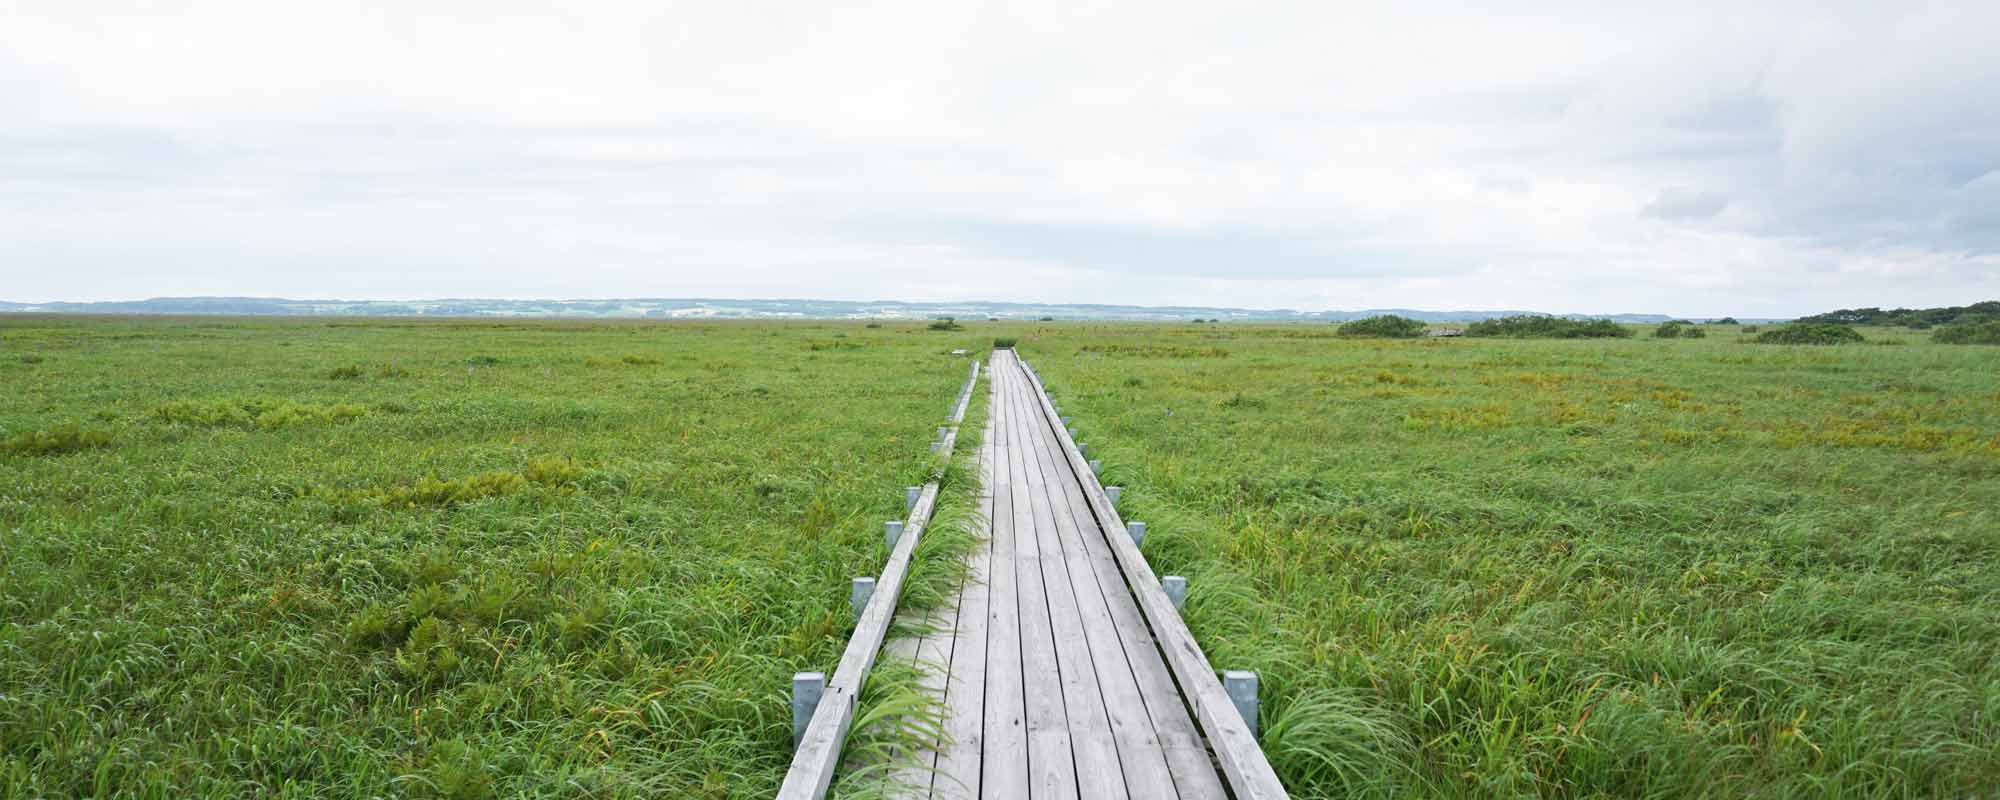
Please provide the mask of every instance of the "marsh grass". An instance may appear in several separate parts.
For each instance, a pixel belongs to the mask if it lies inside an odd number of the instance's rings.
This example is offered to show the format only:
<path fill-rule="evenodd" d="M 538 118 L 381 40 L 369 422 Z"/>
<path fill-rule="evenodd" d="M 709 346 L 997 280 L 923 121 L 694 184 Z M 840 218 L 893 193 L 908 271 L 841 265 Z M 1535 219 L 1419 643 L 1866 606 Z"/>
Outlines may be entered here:
<path fill-rule="evenodd" d="M 1263 674 L 1265 748 L 1295 797 L 1980 797 L 2000 778 L 2000 414 L 2000 351 L 1913 342 L 1901 347 L 1750 347 L 1724 327 L 1703 339 L 1361 341 L 1308 337 L 1300 326 L 1024 326 L 1019 347 L 1045 377 L 1124 493 L 1120 510 L 1151 525 L 1145 551 L 1156 572 L 1190 577 L 1186 618 L 1216 668 L 1252 668 Z M 1228 360 L 1191 355 L 1194 345 L 1227 347 Z"/>
<path fill-rule="evenodd" d="M 881 569 L 881 520 L 901 515 L 903 489 L 942 468 L 925 447 L 964 379 L 966 360 L 937 354 L 941 345 L 974 349 L 990 335 L 946 335 L 904 325 L 373 320 L 85 319 L 0 317 L 0 430 L 7 439 L 75 428 L 84 447 L 53 454 L 0 452 L 0 797 L 130 796 L 691 797 L 770 796 L 791 757 L 786 690 L 793 671 L 831 668 L 848 636 L 847 579 Z M 841 333 L 866 347 L 814 353 L 804 344 Z M 339 365 L 362 365 L 364 377 L 328 380 Z"/>

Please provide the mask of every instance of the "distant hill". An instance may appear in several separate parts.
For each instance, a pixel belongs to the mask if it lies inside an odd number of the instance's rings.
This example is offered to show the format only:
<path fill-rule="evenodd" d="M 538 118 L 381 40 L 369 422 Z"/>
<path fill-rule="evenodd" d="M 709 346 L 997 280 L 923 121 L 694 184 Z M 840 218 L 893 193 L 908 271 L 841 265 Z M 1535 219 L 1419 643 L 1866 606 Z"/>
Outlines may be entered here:
<path fill-rule="evenodd" d="M 133 301 L 24 303 L 0 301 L 0 312 L 318 316 L 402 316 L 475 317 L 792 319 L 922 319 L 935 318 L 1033 320 L 1045 317 L 1060 320 L 1186 321 L 1194 318 L 1248 322 L 1337 322 L 1390 313 L 1429 322 L 1470 321 L 1539 312 L 1512 310 L 1431 311 L 1412 309 L 1388 309 L 1308 311 L 1191 306 L 1143 306 L 1092 304 L 1042 304 L 971 301 L 949 302 L 641 298 L 597 300 L 531 300 L 449 299 L 399 301 L 302 300 L 246 297 L 177 297 Z M 1671 317 L 1652 314 L 1562 314 L 1577 319 L 1607 319 L 1627 323 L 1659 323 Z"/>

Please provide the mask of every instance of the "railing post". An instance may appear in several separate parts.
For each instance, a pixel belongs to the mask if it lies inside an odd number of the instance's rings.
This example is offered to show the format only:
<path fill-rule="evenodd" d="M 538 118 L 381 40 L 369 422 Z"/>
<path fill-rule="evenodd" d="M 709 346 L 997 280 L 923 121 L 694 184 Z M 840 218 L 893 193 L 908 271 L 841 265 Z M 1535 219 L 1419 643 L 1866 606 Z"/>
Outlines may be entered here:
<path fill-rule="evenodd" d="M 1101 474 L 1102 468 L 1102 460 L 1088 460 L 1088 467 L 1093 475 L 1097 475 Z"/>
<path fill-rule="evenodd" d="M 793 729 L 793 742 L 796 749 L 807 730 L 825 690 L 826 676 L 821 672 L 798 672 L 793 675 L 791 702 Z"/>
<path fill-rule="evenodd" d="M 1259 686 L 1258 676 L 1255 672 L 1240 670 L 1224 671 L 1223 680 L 1224 688 L 1232 703 L 1244 719 L 1253 737 L 1259 736 L 1259 702 L 1258 698 Z"/>
<path fill-rule="evenodd" d="M 1132 521 L 1127 523 L 1127 531 L 1135 546 L 1143 545 L 1142 544 L 1147 532 L 1147 527 L 1145 522 Z"/>
<path fill-rule="evenodd" d="M 1107 486 L 1104 490 L 1110 502 L 1115 505 L 1119 500 L 1122 494 L 1122 487 L 1118 486 Z"/>
<path fill-rule="evenodd" d="M 921 496 L 922 490 L 922 486 L 910 486 L 906 488 L 906 512 L 913 511 Z"/>
<path fill-rule="evenodd" d="M 1176 575 L 1167 575 L 1162 580 L 1162 588 L 1171 600 L 1174 607 L 1177 611 L 1183 607 L 1186 597 L 1188 585 L 1185 577 Z"/>
<path fill-rule="evenodd" d="M 850 602 L 855 618 L 859 619 L 871 598 L 876 586 L 876 579 L 872 577 L 857 577 L 852 579 L 850 594 Z"/>
<path fill-rule="evenodd" d="M 885 542 L 888 549 L 893 551 L 900 539 L 904 529 L 904 522 L 899 520 L 886 521 L 884 527 Z"/>
<path fill-rule="evenodd" d="M 1079 454 L 1087 457 L 1088 453 L 1088 443 L 1084 442 L 1078 442 L 1077 446 Z"/>

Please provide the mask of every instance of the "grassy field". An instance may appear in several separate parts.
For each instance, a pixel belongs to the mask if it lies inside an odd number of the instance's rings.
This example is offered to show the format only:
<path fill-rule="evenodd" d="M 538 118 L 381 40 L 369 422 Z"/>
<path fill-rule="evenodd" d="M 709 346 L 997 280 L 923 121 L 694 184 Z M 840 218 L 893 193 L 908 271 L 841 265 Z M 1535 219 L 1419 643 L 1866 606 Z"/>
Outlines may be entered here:
<path fill-rule="evenodd" d="M 1296 797 L 1989 797 L 2000 778 L 2000 348 L 1933 346 L 1923 334 L 1870 329 L 1868 346 L 1792 347 L 1752 344 L 1726 326 L 1699 340 L 1448 340 L 1342 340 L 1308 327 L 1070 325 L 1009 328 L 1107 467 L 1107 482 L 1127 484 L 1122 511 L 1152 525 L 1145 549 L 1157 571 L 1190 576 L 1189 622 L 1218 668 L 1255 668 L 1264 674 L 1266 748 Z"/>
<path fill-rule="evenodd" d="M 941 469 L 925 450 L 965 374 L 948 350 L 1015 335 L 1124 493 L 1125 516 L 1151 524 L 1145 550 L 1157 571 L 1190 576 L 1189 621 L 1217 666 L 1263 672 L 1267 750 L 1297 797 L 1976 797 L 2000 783 L 2000 348 L 1933 346 L 1922 334 L 1868 331 L 1872 344 L 1817 348 L 1749 344 L 1731 327 L 1697 340 L 1336 340 L 1329 326 L 985 324 L 945 332 L 909 325 L 0 318 L 0 796 L 769 796 L 789 759 L 788 675 L 832 666 L 848 630 L 847 578 L 880 571 L 882 520 L 901 516 L 902 489 Z M 931 552 L 914 580 L 921 601 L 953 570 Z"/>
<path fill-rule="evenodd" d="M 832 667 L 850 626 L 847 580 L 881 569 L 881 521 L 902 516 L 903 490 L 938 469 L 926 448 L 963 381 L 966 360 L 945 353 L 984 342 L 976 332 L 930 332 L 921 325 L 808 324 L 169 320 L 0 317 L 0 797 L 769 796 L 790 758 L 789 674 Z"/>

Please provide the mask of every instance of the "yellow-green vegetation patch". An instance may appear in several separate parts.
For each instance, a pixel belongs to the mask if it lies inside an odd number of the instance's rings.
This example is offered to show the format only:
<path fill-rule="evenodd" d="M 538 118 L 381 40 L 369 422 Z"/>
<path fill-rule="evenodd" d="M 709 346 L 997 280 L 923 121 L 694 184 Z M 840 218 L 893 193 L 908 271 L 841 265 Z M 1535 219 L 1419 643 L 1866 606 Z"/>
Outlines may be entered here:
<path fill-rule="evenodd" d="M 107 431 L 88 429 L 73 423 L 44 430 L 24 431 L 0 436 L 0 454 L 19 456 L 49 456 L 66 454 L 107 447 L 111 444 L 112 436 Z"/>
<path fill-rule="evenodd" d="M 507 470 L 488 471 L 453 479 L 424 478 L 408 484 L 368 489 L 320 489 L 317 494 L 335 503 L 373 503 L 396 508 L 445 508 L 471 501 L 514 494 L 536 486 L 562 491 L 572 489 L 587 470 L 572 459 L 548 457 L 535 460 L 519 471 Z"/>
<path fill-rule="evenodd" d="M 363 364 L 350 364 L 338 366 L 327 371 L 326 377 L 331 380 L 357 381 L 372 377 L 378 379 L 386 379 L 407 378 L 411 373 L 405 368 L 392 362 L 371 367 Z"/>
<path fill-rule="evenodd" d="M 1231 352 L 1221 347 L 1187 347 L 1168 345 L 1119 343 L 1115 344 L 1091 344 L 1078 347 L 1074 352 L 1081 354 L 1139 358 L 1172 359 L 1217 358 L 1227 358 Z"/>
<path fill-rule="evenodd" d="M 343 423 L 367 415 L 368 407 L 350 403 L 315 404 L 284 400 L 250 399 L 188 400 L 170 402 L 153 408 L 147 415 L 151 420 L 200 427 L 221 427 L 273 429 L 304 423 Z"/>

